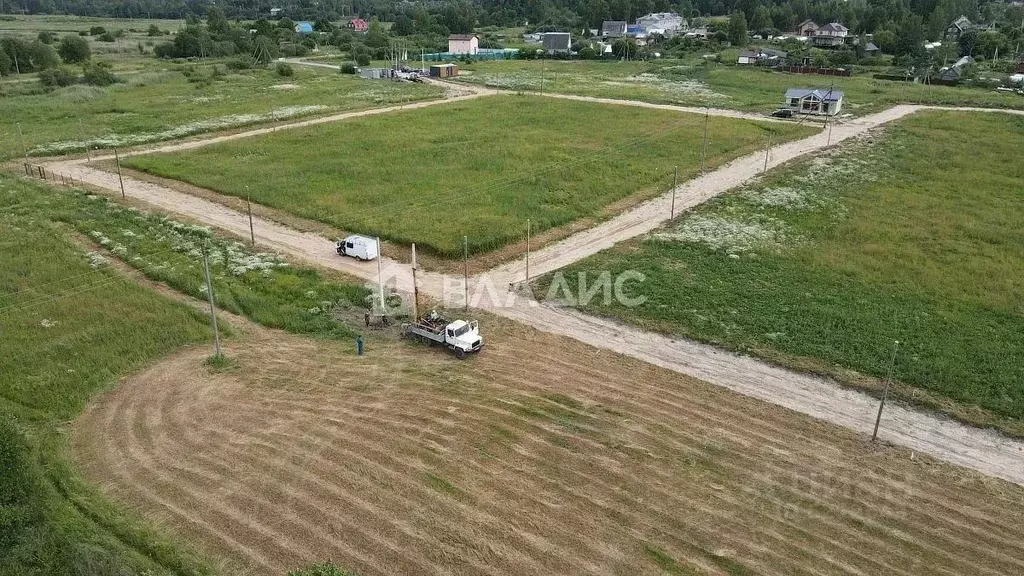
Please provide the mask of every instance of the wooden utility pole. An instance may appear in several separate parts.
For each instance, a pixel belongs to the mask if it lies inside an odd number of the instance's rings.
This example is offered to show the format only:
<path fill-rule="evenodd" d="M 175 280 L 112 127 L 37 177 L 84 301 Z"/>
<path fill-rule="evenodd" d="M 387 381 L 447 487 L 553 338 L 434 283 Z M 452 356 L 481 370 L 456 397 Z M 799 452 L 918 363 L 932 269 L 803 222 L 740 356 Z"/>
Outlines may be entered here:
<path fill-rule="evenodd" d="M 765 152 L 765 157 L 763 173 L 766 173 L 767 171 L 769 159 L 769 154 L 771 143 L 772 132 L 769 129 L 768 133 L 768 137 Z"/>
<path fill-rule="evenodd" d="M 893 372 L 896 355 L 899 347 L 899 342 L 898 340 L 894 342 L 894 347 L 890 362 L 888 373 L 882 397 L 877 414 L 872 437 L 872 442 L 876 441 L 881 418 L 883 410 L 890 388 Z"/>
<path fill-rule="evenodd" d="M 382 254 L 380 239 L 376 236 L 377 259 L 377 266 L 379 290 L 380 308 L 381 313 L 383 314 L 385 310 L 385 304 L 384 287 L 382 279 L 382 270 L 381 266 Z M 415 262 L 415 249 L 413 252 Z"/>
<path fill-rule="evenodd" d="M 414 294 L 413 309 L 413 317 L 415 322 L 419 322 L 418 305 L 418 288 L 416 276 L 417 264 L 415 244 L 412 244 L 412 267 L 413 289 Z"/>
<path fill-rule="evenodd" d="M 124 187 L 123 182 L 119 160 L 119 156 L 118 152 L 116 148 L 114 148 L 115 156 L 120 186 L 120 188 L 122 193 L 122 197 L 124 200 L 126 196 Z"/>
<path fill-rule="evenodd" d="M 83 139 L 83 143 L 85 150 L 87 154 L 87 160 L 91 162 L 91 154 L 89 145 L 87 139 L 85 135 L 84 126 L 82 119 L 79 119 L 80 131 L 81 136 Z"/>
<path fill-rule="evenodd" d="M 529 266 L 530 246 L 531 226 L 531 222 L 529 218 L 527 221 L 527 230 L 526 253 L 526 281 L 528 284 L 530 277 Z"/>
<path fill-rule="evenodd" d="M 20 121 L 17 125 L 20 142 L 23 150 L 23 154 L 26 165 L 28 162 L 27 149 L 24 141 L 23 134 Z"/>
<path fill-rule="evenodd" d="M 674 166 L 673 179 L 672 196 L 670 212 L 670 219 L 674 218 L 674 212 L 676 196 L 676 192 L 678 180 L 678 166 Z"/>
<path fill-rule="evenodd" d="M 251 207 L 251 203 L 250 196 L 248 190 L 248 186 L 246 186 L 247 196 L 247 209 L 250 228 L 251 244 L 254 248 L 255 244 L 254 230 L 253 221 Z"/>
<path fill-rule="evenodd" d="M 706 167 L 706 159 L 708 136 L 708 131 L 710 112 L 710 105 L 709 101 L 706 105 L 706 111 L 704 129 L 703 142 L 701 158 L 701 173 L 704 174 Z"/>
<path fill-rule="evenodd" d="M 208 262 L 208 241 L 203 246 L 202 251 L 205 280 L 210 307 L 211 322 L 215 337 L 215 356 L 220 358 L 221 354 L 218 325 L 217 324 L 215 302 Z"/>
<path fill-rule="evenodd" d="M 468 283 L 469 268 L 468 259 L 468 236 L 464 235 L 464 281 L 465 303 L 465 308 L 468 312 L 470 295 L 469 296 Z"/>

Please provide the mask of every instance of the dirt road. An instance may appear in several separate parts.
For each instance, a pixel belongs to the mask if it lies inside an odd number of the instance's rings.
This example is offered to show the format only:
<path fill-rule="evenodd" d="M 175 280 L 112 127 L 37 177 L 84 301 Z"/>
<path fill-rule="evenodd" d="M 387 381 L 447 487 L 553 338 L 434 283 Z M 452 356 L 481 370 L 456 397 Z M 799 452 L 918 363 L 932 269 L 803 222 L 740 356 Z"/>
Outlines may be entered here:
<path fill-rule="evenodd" d="M 525 279 L 525 261 L 515 261 L 472 279 L 470 286 L 473 304 L 540 329 L 553 332 L 646 361 L 862 432 L 876 400 L 863 394 L 842 389 L 819 378 L 788 371 L 754 359 L 732 355 L 693 342 L 677 341 L 584 317 L 574 312 L 547 308 L 531 309 L 522 300 L 508 301 L 508 285 Z M 1024 485 L 1024 444 L 986 431 L 966 427 L 934 415 L 893 408 L 888 413 L 880 435 L 882 439 Z M 652 230 L 669 218 L 671 192 L 530 255 L 530 276 L 552 271 L 628 239 Z M 312 264 L 340 270 L 373 283 L 377 278 L 376 265 L 336 257 L 330 240 L 257 218 L 253 219 L 258 243 L 268 248 Z M 153 184 L 125 178 L 126 194 L 158 207 L 246 237 L 250 228 L 246 215 L 212 202 Z M 755 152 L 676 188 L 676 210 L 685 210 L 756 177 L 764 169 L 764 154 Z M 860 134 L 923 108 L 919 106 L 904 105 L 831 127 L 831 134 L 827 131 L 771 149 L 768 168 Z M 463 302 L 462 279 L 426 273 L 419 275 L 419 289 L 426 294 L 452 302 Z M 71 161 L 51 163 L 50 169 L 110 190 L 118 190 L 118 176 Z M 411 291 L 412 283 L 408 267 L 389 260 L 382 261 L 384 279 L 402 291 Z M 203 141 L 160 147 L 166 150 L 200 146 Z M 349 113 L 338 118 L 380 113 L 395 108 Z M 294 124 L 299 125 L 330 120 L 318 119 Z M 244 133 L 250 135 L 270 131 L 265 129 Z M 439 103 L 430 102 L 410 105 L 420 107 Z"/>
<path fill-rule="evenodd" d="M 215 557 L 231 559 L 235 574 L 276 574 L 327 559 L 358 574 L 838 574 L 1018 574 L 1024 572 L 1024 489 L 899 449 L 877 449 L 859 435 L 667 370 L 496 318 L 486 357 L 453 363 L 445 353 L 385 340 L 369 339 L 366 356 L 355 358 L 348 343 L 316 341 L 273 331 L 254 339 L 228 341 L 226 351 L 240 369 L 213 373 L 202 362 L 209 349 L 196 347 L 161 361 L 97 399 L 74 426 L 71 451 L 88 479 Z"/>

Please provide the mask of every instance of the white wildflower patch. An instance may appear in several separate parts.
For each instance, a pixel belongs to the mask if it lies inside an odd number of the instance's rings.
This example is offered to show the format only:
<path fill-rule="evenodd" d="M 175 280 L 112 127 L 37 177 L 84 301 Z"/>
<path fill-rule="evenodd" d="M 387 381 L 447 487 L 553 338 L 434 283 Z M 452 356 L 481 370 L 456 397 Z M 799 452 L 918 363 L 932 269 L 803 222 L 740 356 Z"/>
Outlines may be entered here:
<path fill-rule="evenodd" d="M 801 210 L 809 208 L 811 204 L 809 197 L 810 193 L 808 189 L 801 189 L 790 187 L 778 187 L 759 190 L 752 189 L 743 191 L 743 197 L 757 205 L 768 207 Z"/>
<path fill-rule="evenodd" d="M 684 220 L 677 229 L 658 233 L 653 236 L 657 239 L 704 245 L 714 250 L 722 250 L 730 254 L 735 254 L 768 245 L 781 244 L 786 240 L 781 223 L 770 219 L 758 219 L 740 220 L 715 214 L 698 214 Z"/>
<path fill-rule="evenodd" d="M 317 315 L 321 313 L 321 309 L 318 307 L 313 307 L 308 310 L 309 313 L 313 315 Z"/>
<path fill-rule="evenodd" d="M 41 320 L 40 325 L 44 328 L 51 328 L 57 325 L 57 323 L 59 322 L 48 319 L 46 319 L 45 318 Z"/>
<path fill-rule="evenodd" d="M 87 256 L 89 263 L 92 268 L 97 269 L 103 266 L 108 262 L 106 258 L 100 254 L 96 252 L 89 252 Z"/>
<path fill-rule="evenodd" d="M 206 132 L 233 128 L 266 121 L 288 119 L 325 110 L 330 107 L 322 105 L 307 105 L 280 108 L 264 114 L 239 114 L 193 122 L 159 132 L 147 132 L 131 134 L 113 134 L 84 141 L 59 141 L 32 148 L 31 153 L 40 155 L 61 154 L 82 150 L 86 146 L 93 148 L 102 148 L 123 147 L 179 138 Z"/>

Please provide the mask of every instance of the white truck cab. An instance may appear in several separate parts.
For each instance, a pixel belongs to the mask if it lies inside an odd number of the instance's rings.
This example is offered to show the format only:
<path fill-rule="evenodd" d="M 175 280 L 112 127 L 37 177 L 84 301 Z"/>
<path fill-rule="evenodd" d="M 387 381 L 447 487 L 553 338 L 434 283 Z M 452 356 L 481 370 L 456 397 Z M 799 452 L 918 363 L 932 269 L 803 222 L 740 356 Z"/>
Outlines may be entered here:
<path fill-rule="evenodd" d="M 336 241 L 336 249 L 339 255 L 346 256 L 350 256 L 362 261 L 373 260 L 379 256 L 378 249 L 378 243 L 376 239 L 358 235 L 351 235 L 343 239 Z"/>
<path fill-rule="evenodd" d="M 463 320 L 455 320 L 446 326 L 445 331 L 445 344 L 456 351 L 460 350 L 465 353 L 469 353 L 479 350 L 483 343 L 479 333 L 478 321 L 467 322 Z"/>

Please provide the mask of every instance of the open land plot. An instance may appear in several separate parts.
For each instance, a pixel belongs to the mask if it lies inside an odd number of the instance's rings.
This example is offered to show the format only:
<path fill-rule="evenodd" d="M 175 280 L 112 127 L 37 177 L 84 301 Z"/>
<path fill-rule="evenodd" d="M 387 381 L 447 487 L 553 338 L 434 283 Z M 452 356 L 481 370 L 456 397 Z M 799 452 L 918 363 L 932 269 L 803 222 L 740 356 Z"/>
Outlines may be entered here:
<path fill-rule="evenodd" d="M 468 235 L 471 252 L 486 251 L 525 236 L 527 218 L 537 232 L 589 217 L 604 217 L 616 201 L 639 200 L 664 192 L 671 183 L 673 166 L 678 166 L 680 183 L 699 172 L 704 117 L 612 105 L 571 102 L 513 95 L 487 98 L 282 132 L 215 145 L 181 153 L 137 155 L 125 161 L 131 167 L 234 196 L 251 195 L 253 201 L 349 230 L 428 248 L 441 255 L 461 255 L 463 235 Z M 764 146 L 770 130 L 774 143 L 812 134 L 814 129 L 783 123 L 764 123 L 711 117 L 707 157 L 709 168 Z"/>
<path fill-rule="evenodd" d="M 67 239 L 68 229 L 25 209 L 21 199 L 39 190 L 0 176 L 0 340 L 0 489 L 0 574 L 52 574 L 172 572 L 205 574 L 207 566 L 186 550 L 173 544 L 102 498 L 67 459 L 66 426 L 96 394 L 113 386 L 117 379 L 186 344 L 212 338 L 207 321 L 199 312 L 139 287 Z"/>
<path fill-rule="evenodd" d="M 86 146 L 97 148 L 123 147 L 307 115 L 353 110 L 438 97 L 443 91 L 433 86 L 409 83 L 373 82 L 328 70 L 296 66 L 292 77 L 279 77 L 272 68 L 235 71 L 227 69 L 223 62 L 196 65 L 163 63 L 159 69 L 152 69 L 153 61 L 148 59 L 143 72 L 123 75 L 123 82 L 105 88 L 77 85 L 42 94 L 11 94 L 0 97 L 4 112 L 0 119 L 0 159 L 17 157 L 23 154 L 18 128 L 19 123 L 28 155 L 84 154 Z"/>
<path fill-rule="evenodd" d="M 0 176 L 0 329 L 0 496 L 0 574 L 56 574 L 164 572 L 198 574 L 209 572 L 209 564 L 100 497 L 69 462 L 65 427 L 96 394 L 112 387 L 116 380 L 185 345 L 203 341 L 206 354 L 211 354 L 209 320 L 204 311 L 172 301 L 139 284 L 148 284 L 181 301 L 202 302 L 206 297 L 200 250 L 206 245 L 217 306 L 261 324 L 323 339 L 353 339 L 356 333 L 346 311 L 360 307 L 369 291 L 344 278 L 325 278 L 313 270 L 290 266 L 273 255 L 255 252 L 233 239 L 213 236 L 208 229 L 120 205 L 78 190 L 57 189 Z M 222 321 L 221 336 L 233 337 L 236 332 Z"/>
<path fill-rule="evenodd" d="M 841 90 L 845 95 L 843 113 L 862 115 L 902 102 L 942 105 L 973 106 L 1024 109 L 1024 97 L 977 88 L 918 85 L 874 79 L 865 74 L 848 78 L 793 74 L 758 69 L 687 61 L 643 62 L 535 61 L 514 60 L 499 62 L 477 62 L 463 66 L 467 70 L 458 80 L 509 90 L 539 91 L 693 106 L 705 106 L 768 113 L 782 106 L 785 90 L 796 87 L 819 88 Z"/>
<path fill-rule="evenodd" d="M 606 251 L 566 269 L 568 277 L 587 272 L 638 270 L 647 276 L 638 289 L 648 300 L 636 308 L 594 300 L 581 306 L 584 310 L 625 320 L 649 329 L 687 336 L 771 359 L 794 367 L 831 374 L 853 385 L 877 386 L 846 370 L 876 378 L 885 378 L 896 339 L 902 342 L 894 370 L 901 396 L 949 412 L 968 421 L 989 424 L 1020 435 L 1024 402 L 1024 239 L 1019 223 L 1024 214 L 1024 169 L 1019 160 L 1024 138 L 1024 118 L 1002 114 L 927 112 L 907 118 L 870 137 L 784 171 L 756 185 L 709 202 L 644 238 Z M 546 294 L 550 277 L 538 287 Z"/>
<path fill-rule="evenodd" d="M 180 29 L 184 24 L 184 20 L 168 19 L 155 19 L 107 18 L 64 15 L 5 15 L 0 20 L 0 34 L 7 32 L 38 32 L 42 31 L 59 32 L 73 32 L 86 31 L 95 26 L 103 27 L 112 32 L 118 30 L 145 32 L 154 23 L 161 31 L 172 31 Z"/>
<path fill-rule="evenodd" d="M 442 352 L 371 336 L 365 357 L 357 358 L 349 345 L 317 342 L 281 334 L 234 341 L 227 352 L 238 363 L 237 371 L 212 374 L 200 365 L 204 349 L 182 354 L 156 365 L 98 401 L 80 420 L 73 435 L 74 454 L 90 479 L 110 488 L 109 495 L 159 519 L 212 554 L 228 556 L 250 573 L 274 573 L 326 559 L 357 573 L 778 573 L 1016 573 L 1024 569 L 1023 489 L 899 449 L 873 446 L 855 434 L 645 364 L 496 319 L 485 319 L 488 349 L 477 358 L 458 363 Z"/>

